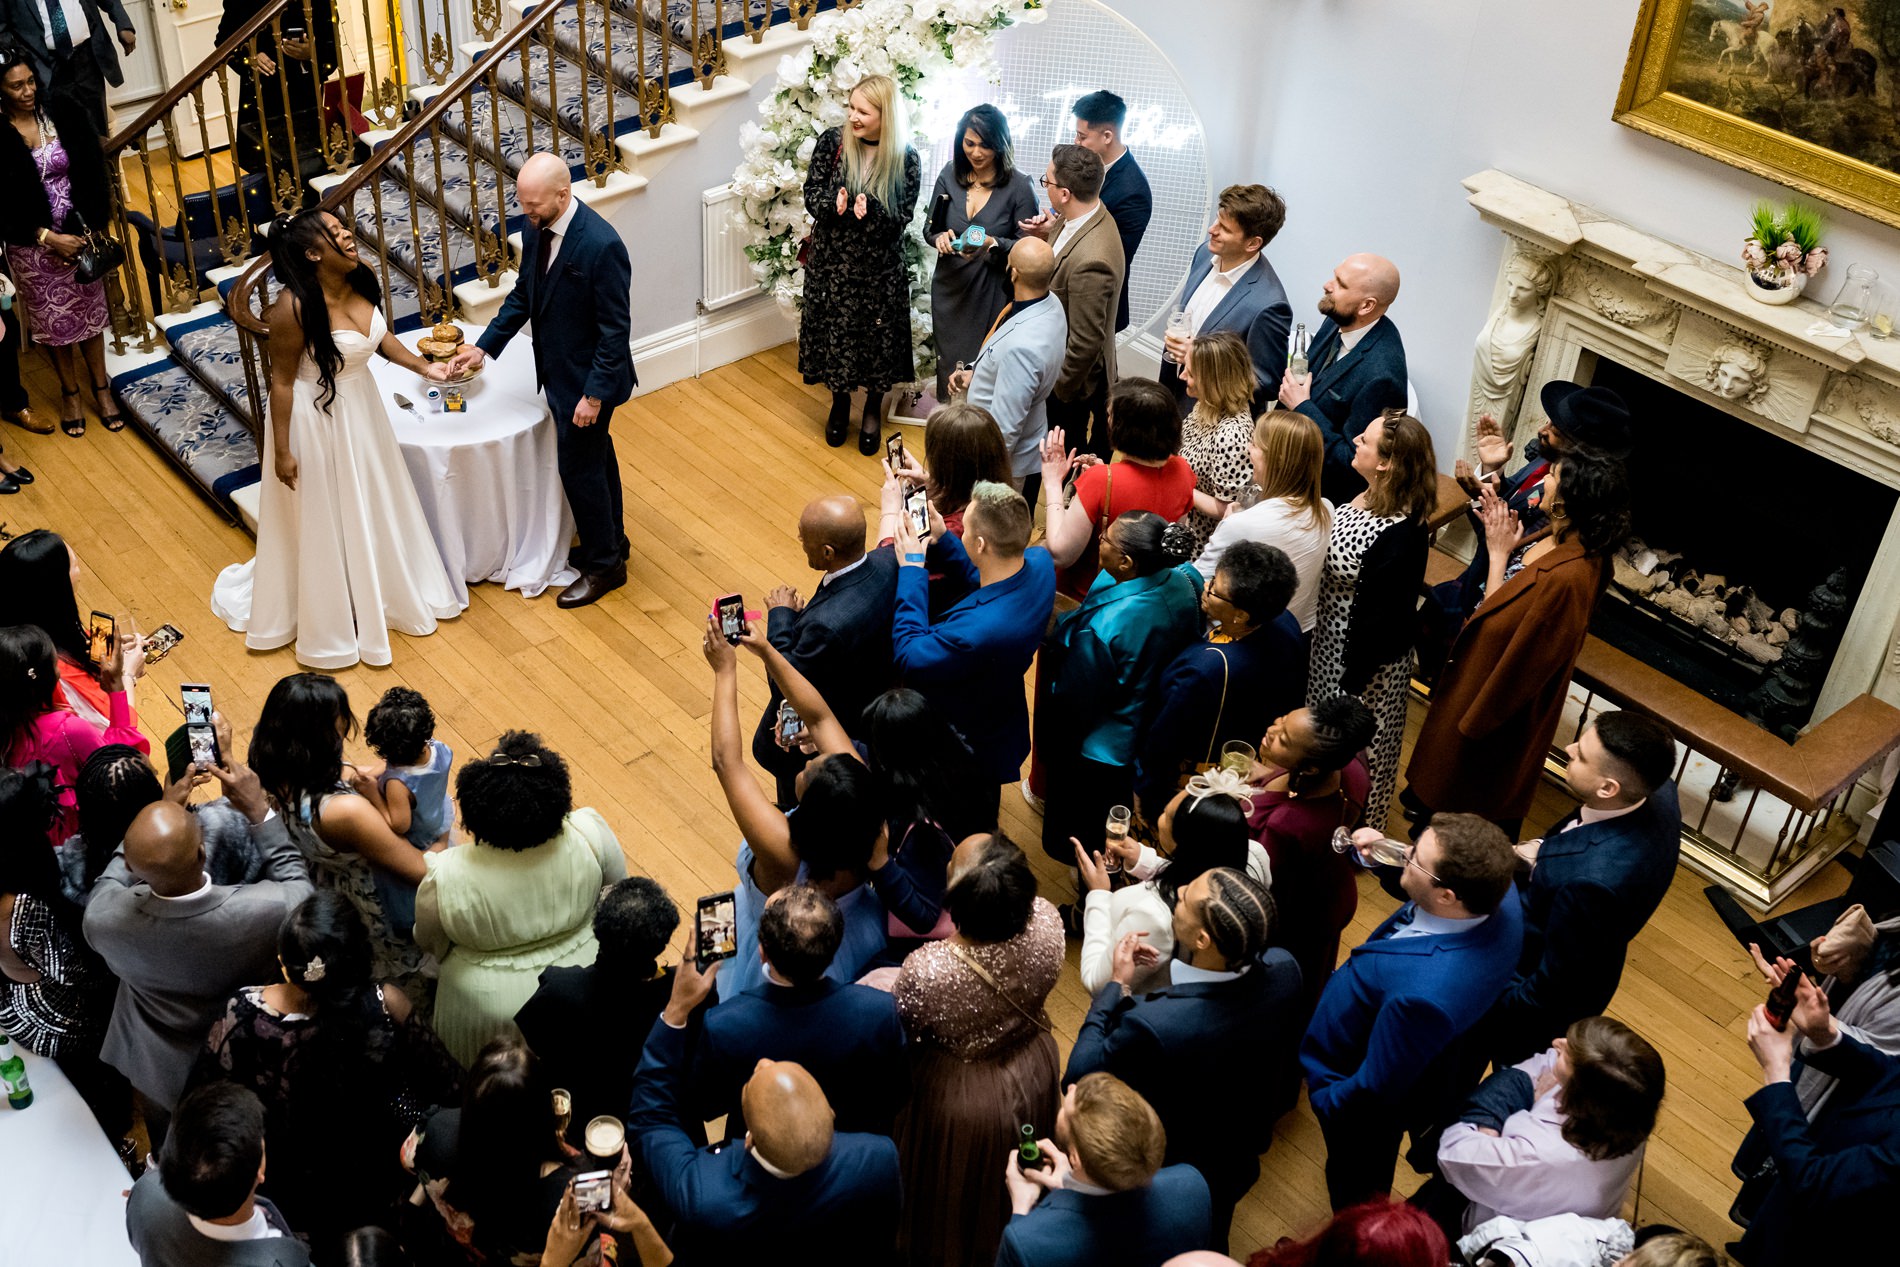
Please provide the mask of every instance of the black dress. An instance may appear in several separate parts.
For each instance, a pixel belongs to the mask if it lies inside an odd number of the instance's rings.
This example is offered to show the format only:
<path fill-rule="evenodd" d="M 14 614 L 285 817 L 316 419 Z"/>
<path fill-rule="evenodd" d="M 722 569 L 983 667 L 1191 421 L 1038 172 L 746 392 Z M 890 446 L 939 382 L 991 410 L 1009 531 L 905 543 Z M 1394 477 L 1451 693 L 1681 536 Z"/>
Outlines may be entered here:
<path fill-rule="evenodd" d="M 986 335 L 1011 296 L 1007 258 L 1019 235 L 1017 224 L 1038 214 L 1034 187 L 1028 174 L 1016 170 L 1006 184 L 994 190 L 973 221 L 966 213 L 968 191 L 956 181 L 954 161 L 944 165 L 933 191 L 924 240 L 935 260 L 931 290 L 934 335 L 938 353 L 938 400 L 947 401 L 947 378 L 958 362 L 973 363 Z M 982 226 L 994 243 L 988 250 L 973 256 L 937 254 L 933 230 L 962 234 L 972 222 Z"/>
<path fill-rule="evenodd" d="M 910 277 L 902 246 L 921 187 L 921 163 L 914 148 L 905 151 L 902 205 L 891 209 L 872 196 L 866 216 L 860 220 L 848 206 L 844 216 L 836 214 L 837 191 L 844 186 L 841 129 L 833 128 L 821 134 L 809 164 L 804 189 L 806 206 L 813 218 L 812 247 L 807 269 L 799 343 L 799 369 L 806 383 L 823 383 L 836 393 L 862 388 L 878 394 L 916 379 L 910 319 Z"/>

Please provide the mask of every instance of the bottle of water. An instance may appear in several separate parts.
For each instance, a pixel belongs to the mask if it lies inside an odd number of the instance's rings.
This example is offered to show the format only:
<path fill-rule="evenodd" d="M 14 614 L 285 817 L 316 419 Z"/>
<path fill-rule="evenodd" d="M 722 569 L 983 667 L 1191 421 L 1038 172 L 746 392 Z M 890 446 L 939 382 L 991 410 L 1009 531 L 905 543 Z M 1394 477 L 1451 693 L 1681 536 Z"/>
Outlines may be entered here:
<path fill-rule="evenodd" d="M 1308 372 L 1308 337 L 1305 324 L 1298 324 L 1290 345 L 1287 369 L 1289 374 L 1304 377 Z"/>
<path fill-rule="evenodd" d="M 16 1110 L 27 1108 L 33 1101 L 33 1093 L 30 1087 L 23 1058 L 15 1051 L 11 1042 L 4 1032 L 0 1032 L 0 1084 L 3 1084 L 9 1105 Z"/>

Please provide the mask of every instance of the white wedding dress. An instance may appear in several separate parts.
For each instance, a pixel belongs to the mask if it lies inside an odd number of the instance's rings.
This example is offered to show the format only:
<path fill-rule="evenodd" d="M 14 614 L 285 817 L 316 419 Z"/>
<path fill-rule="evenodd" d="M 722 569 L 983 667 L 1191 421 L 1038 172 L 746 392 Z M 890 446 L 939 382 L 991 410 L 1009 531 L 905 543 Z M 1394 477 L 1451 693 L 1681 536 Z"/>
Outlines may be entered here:
<path fill-rule="evenodd" d="M 389 629 L 423 636 L 462 611 L 420 504 L 368 363 L 385 335 L 383 313 L 374 309 L 369 337 L 346 327 L 332 332 L 343 359 L 330 409 L 319 407 L 321 391 L 315 364 L 306 356 L 300 362 L 293 395 L 290 450 L 300 466 L 296 489 L 285 487 L 273 469 L 275 419 L 267 420 L 256 555 L 251 561 L 226 568 L 215 582 L 211 609 L 256 650 L 272 650 L 293 642 L 299 664 L 331 671 L 361 662 L 379 666 L 391 663 Z"/>

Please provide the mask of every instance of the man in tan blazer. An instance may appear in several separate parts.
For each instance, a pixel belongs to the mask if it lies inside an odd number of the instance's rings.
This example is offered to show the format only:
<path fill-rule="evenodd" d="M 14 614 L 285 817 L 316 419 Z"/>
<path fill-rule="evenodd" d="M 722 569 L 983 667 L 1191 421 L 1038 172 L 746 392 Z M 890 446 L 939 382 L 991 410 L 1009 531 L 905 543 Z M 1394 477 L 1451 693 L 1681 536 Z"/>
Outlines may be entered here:
<path fill-rule="evenodd" d="M 1047 406 L 1049 427 L 1061 427 L 1076 444 L 1106 459 L 1111 453 L 1107 424 L 1107 394 L 1116 377 L 1115 328 L 1117 305 L 1125 273 L 1125 258 L 1118 230 L 1099 199 L 1105 169 L 1099 156 L 1081 145 L 1056 145 L 1043 180 L 1055 219 L 1048 225 L 1057 263 L 1050 291 L 1062 302 L 1068 321 L 1068 342 L 1063 364 Z"/>

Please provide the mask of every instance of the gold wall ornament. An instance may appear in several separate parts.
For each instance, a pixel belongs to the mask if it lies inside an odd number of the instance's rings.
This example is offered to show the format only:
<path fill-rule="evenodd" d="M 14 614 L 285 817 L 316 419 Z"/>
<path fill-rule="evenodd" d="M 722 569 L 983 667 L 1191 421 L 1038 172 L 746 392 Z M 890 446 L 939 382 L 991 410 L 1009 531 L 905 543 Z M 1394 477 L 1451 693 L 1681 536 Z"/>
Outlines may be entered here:
<path fill-rule="evenodd" d="M 1692 0 L 1643 0 L 1613 115 L 1614 121 L 1888 224 L 1900 227 L 1900 112 L 1878 103 L 1878 83 L 1900 83 L 1900 59 L 1888 57 L 1870 36 L 1872 27 L 1858 5 L 1849 0 L 1851 33 L 1842 57 L 1828 57 L 1826 25 L 1819 17 L 1776 11 L 1750 35 L 1740 20 L 1713 21 Z"/>

